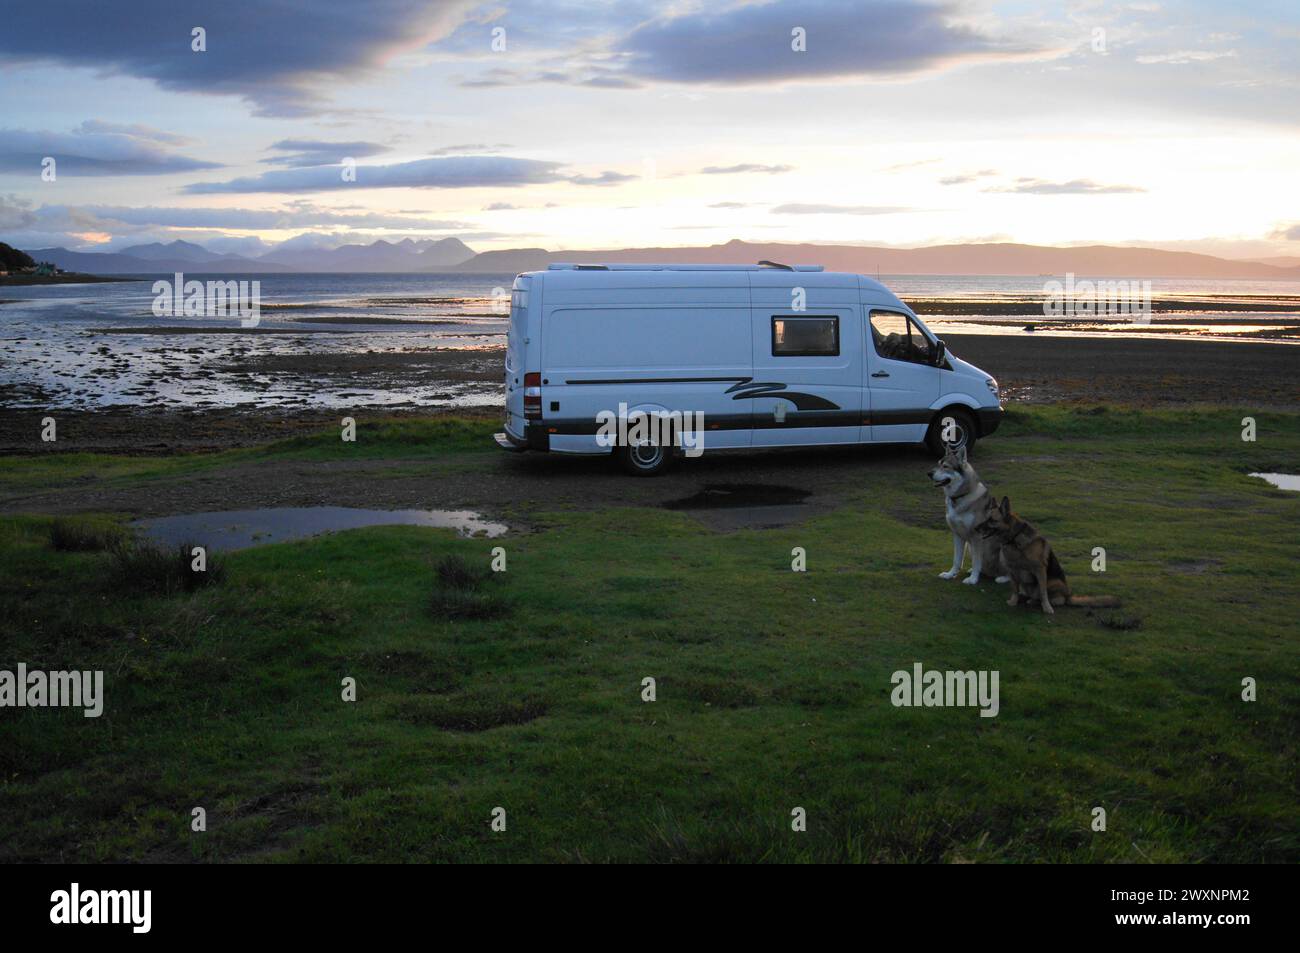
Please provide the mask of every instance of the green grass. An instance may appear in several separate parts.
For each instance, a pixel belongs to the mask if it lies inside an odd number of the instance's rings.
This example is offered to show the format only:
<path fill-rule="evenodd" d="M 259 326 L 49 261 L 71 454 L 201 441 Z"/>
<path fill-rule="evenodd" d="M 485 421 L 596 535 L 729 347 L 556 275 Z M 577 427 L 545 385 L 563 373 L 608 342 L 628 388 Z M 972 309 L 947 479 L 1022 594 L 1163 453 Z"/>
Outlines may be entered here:
<path fill-rule="evenodd" d="M 375 528 L 230 554 L 223 584 L 167 596 L 121 590 L 108 553 L 54 550 L 47 518 L 0 520 L 0 616 L 7 620 L 2 667 L 104 669 L 107 707 L 98 721 L 69 710 L 0 709 L 0 860 L 956 861 L 1240 862 L 1300 860 L 1296 748 L 1300 709 L 1300 577 L 1296 533 L 1299 498 L 1243 475 L 1254 469 L 1300 472 L 1300 415 L 1258 414 L 1258 442 L 1242 443 L 1238 411 L 1139 412 L 1082 409 L 1017 410 L 977 457 L 982 476 L 1052 539 L 1077 592 L 1119 594 L 1125 607 L 1096 614 L 1064 608 L 1053 618 L 1004 606 L 1004 590 L 938 581 L 952 549 L 919 454 L 914 482 L 863 457 L 858 487 L 837 511 L 796 527 L 717 534 L 678 511 L 627 509 L 539 513 L 541 531 L 487 542 L 416 527 Z M 998 669 L 1002 713 L 984 720 L 975 709 L 902 709 L 889 704 L 890 674 L 919 660 L 929 669 Z M 514 612 L 494 619 L 438 619 L 429 604 L 447 556 L 486 568 L 493 545 L 507 548 L 509 572 L 481 583 L 505 593 Z M 492 426 L 472 421 L 433 432 L 399 425 L 365 452 L 494 467 L 477 442 Z M 263 457 L 341 453 L 326 436 L 256 450 Z M 13 483 L 47 479 L 45 459 L 2 463 Z M 808 573 L 790 572 L 791 547 L 807 548 Z M 1107 573 L 1087 571 L 1093 546 L 1106 547 Z M 207 809 L 208 832 L 189 832 L 192 807 Z M 1089 830 L 1093 806 L 1107 808 L 1107 832 Z M 493 807 L 507 808 L 507 832 L 489 831 Z M 1240 700 L 1245 676 L 1258 680 L 1259 701 Z M 794 806 L 808 812 L 806 833 L 789 829 Z M 357 679 L 357 702 L 341 700 L 343 678 Z M 643 678 L 656 678 L 657 701 L 641 701 Z"/>

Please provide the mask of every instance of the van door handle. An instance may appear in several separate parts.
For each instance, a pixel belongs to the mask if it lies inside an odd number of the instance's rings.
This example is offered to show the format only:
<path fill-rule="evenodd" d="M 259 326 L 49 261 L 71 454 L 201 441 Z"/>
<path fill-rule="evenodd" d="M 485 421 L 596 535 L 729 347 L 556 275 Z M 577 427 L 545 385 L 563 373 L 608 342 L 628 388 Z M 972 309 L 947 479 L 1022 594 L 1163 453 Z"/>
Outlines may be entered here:
<path fill-rule="evenodd" d="M 874 378 L 886 378 L 890 376 L 889 372 L 883 371 L 872 372 L 871 376 Z"/>

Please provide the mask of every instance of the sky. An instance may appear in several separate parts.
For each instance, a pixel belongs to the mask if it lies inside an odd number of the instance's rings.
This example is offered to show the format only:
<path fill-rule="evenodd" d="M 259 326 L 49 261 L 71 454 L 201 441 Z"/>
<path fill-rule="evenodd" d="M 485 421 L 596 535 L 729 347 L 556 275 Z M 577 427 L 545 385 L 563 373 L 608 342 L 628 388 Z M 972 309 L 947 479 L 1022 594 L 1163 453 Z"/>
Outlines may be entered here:
<path fill-rule="evenodd" d="M 186 239 L 226 253 L 262 254 L 287 241 L 291 247 L 456 236 L 478 250 L 518 247 L 578 249 L 791 241 L 915 246 L 978 241 L 1135 244 L 1237 257 L 1300 256 L 1300 4 L 1294 0 L 1079 2 L 1062 3 L 890 0 L 655 0 L 651 2 L 285 0 L 275 3 L 136 0 L 128 7 L 91 0 L 45 0 L 6 7 L 0 27 L 0 239 L 20 247 L 111 251 L 146 242 Z"/>

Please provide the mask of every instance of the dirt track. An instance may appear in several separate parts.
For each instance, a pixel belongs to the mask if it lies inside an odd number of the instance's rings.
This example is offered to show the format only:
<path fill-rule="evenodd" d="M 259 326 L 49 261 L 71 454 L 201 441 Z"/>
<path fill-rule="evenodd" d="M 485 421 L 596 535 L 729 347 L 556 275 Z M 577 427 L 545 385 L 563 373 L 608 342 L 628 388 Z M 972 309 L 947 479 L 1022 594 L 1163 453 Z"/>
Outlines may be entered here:
<path fill-rule="evenodd" d="M 805 504 L 790 511 L 802 518 L 827 509 L 858 479 L 863 467 L 896 469 L 900 478 L 915 479 L 930 461 L 924 453 L 910 448 L 862 447 L 710 456 L 688 461 L 663 479 L 639 480 L 625 476 L 608 461 L 492 451 L 471 467 L 407 460 L 241 463 L 163 479 L 104 485 L 93 480 L 31 493 L 0 495 L 0 512 L 48 513 L 107 510 L 141 516 L 274 506 L 340 505 L 379 508 L 473 508 L 511 520 L 549 508 L 660 505 L 689 496 L 711 483 L 783 485 L 812 492 Z M 1180 341 L 1128 341 L 1122 349 L 1107 340 L 985 337 L 952 338 L 953 351 L 998 375 L 1012 395 L 1034 403 L 1062 400 L 1122 402 L 1156 406 L 1211 402 L 1258 408 L 1300 409 L 1300 349 L 1285 345 Z M 59 452 L 92 450 L 148 455 L 249 446 L 306 431 L 338 426 L 338 412 L 226 411 L 135 411 L 59 414 Z M 0 413 L 0 442 L 9 453 L 49 453 L 49 445 L 39 444 L 39 413 Z M 436 411 L 373 409 L 353 413 L 363 431 L 368 419 L 425 415 Z M 738 510 L 730 521 L 734 525 L 760 525 Z M 497 410 L 457 412 L 496 421 Z M 726 511 L 705 517 L 729 529 Z M 789 521 L 777 508 L 765 512 L 773 522 Z"/>

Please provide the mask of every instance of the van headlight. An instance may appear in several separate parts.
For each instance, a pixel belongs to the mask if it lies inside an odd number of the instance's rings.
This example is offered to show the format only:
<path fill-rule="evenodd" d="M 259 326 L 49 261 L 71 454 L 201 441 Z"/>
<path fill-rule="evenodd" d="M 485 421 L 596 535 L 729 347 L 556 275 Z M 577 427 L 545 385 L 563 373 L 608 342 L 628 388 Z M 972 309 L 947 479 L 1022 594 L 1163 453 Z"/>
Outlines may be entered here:
<path fill-rule="evenodd" d="M 990 391 L 995 397 L 998 396 L 999 390 L 999 385 L 997 380 L 992 377 L 988 377 L 985 382 Z"/>

